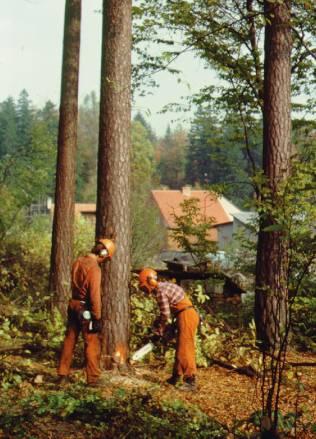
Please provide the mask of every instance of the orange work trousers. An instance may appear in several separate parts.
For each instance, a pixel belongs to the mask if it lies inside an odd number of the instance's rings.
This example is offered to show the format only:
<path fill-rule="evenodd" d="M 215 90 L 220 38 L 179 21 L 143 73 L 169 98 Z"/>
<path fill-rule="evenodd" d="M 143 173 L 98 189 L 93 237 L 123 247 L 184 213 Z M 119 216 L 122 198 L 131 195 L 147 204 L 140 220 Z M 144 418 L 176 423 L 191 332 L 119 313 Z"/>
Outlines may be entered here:
<path fill-rule="evenodd" d="M 184 299 L 171 308 L 176 312 L 183 309 L 184 310 L 177 315 L 177 328 L 178 330 L 176 342 L 176 346 L 175 361 L 173 371 L 173 375 L 183 376 L 185 378 L 194 376 L 196 374 L 195 345 L 195 338 L 199 322 L 199 316 L 194 308 L 184 309 L 188 306 L 192 306 L 191 301 L 185 297 Z"/>
<path fill-rule="evenodd" d="M 99 334 L 97 333 L 90 333 L 88 330 L 89 321 L 83 321 L 80 315 L 82 308 L 82 304 L 77 300 L 70 300 L 68 308 L 68 317 L 67 328 L 60 360 L 58 369 L 57 371 L 59 376 L 69 376 L 74 350 L 80 333 L 82 333 L 84 341 L 84 351 L 87 383 L 92 384 L 96 382 L 101 374 L 100 363 L 100 356 L 101 352 Z"/>

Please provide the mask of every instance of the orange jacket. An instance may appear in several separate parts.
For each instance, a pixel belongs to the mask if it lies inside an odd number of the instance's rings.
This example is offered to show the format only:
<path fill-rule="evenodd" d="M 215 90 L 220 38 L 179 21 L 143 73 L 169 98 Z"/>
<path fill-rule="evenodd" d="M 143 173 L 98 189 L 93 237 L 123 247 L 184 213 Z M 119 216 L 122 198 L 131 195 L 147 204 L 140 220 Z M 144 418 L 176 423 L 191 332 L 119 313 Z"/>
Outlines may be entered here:
<path fill-rule="evenodd" d="M 101 270 L 99 265 L 95 259 L 89 256 L 81 256 L 73 263 L 72 270 L 72 299 L 83 301 L 85 301 L 89 310 L 91 311 L 93 319 L 101 320 L 101 294 L 100 290 L 101 282 Z"/>

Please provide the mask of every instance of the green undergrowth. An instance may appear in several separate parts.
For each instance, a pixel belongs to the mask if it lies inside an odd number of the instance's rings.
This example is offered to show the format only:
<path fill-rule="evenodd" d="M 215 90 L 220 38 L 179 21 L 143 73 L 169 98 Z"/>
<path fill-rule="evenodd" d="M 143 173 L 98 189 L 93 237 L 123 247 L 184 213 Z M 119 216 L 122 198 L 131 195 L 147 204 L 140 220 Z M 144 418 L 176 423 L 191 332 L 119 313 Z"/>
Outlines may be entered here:
<path fill-rule="evenodd" d="M 66 421 L 68 425 L 72 425 L 79 431 L 85 430 L 85 437 L 104 438 L 122 437 L 145 438 L 226 438 L 228 433 L 222 425 L 193 406 L 178 400 L 166 400 L 159 392 L 129 391 L 118 389 L 113 395 L 104 397 L 99 391 L 87 389 L 85 385 L 77 384 L 71 386 L 66 390 L 45 392 L 38 390 L 32 390 L 17 403 L 10 394 L 2 394 L 0 398 L 0 426 L 7 438 L 43 437 L 39 435 L 36 437 L 36 423 L 47 424 L 47 437 L 49 436 L 50 426 L 60 422 Z"/>

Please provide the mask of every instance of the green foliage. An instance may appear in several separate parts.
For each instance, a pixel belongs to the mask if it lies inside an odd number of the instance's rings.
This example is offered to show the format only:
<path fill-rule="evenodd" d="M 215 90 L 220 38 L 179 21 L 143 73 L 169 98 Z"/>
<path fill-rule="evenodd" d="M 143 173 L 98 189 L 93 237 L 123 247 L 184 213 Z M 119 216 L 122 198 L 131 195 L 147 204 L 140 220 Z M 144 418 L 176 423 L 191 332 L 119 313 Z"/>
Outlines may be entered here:
<path fill-rule="evenodd" d="M 163 245 L 165 238 L 165 232 L 159 221 L 159 213 L 150 196 L 150 192 L 155 176 L 154 153 L 154 147 L 150 140 L 152 135 L 151 131 L 146 128 L 141 121 L 135 120 L 132 126 L 132 157 L 131 190 L 132 188 L 131 201 L 132 255 L 132 265 L 138 267 L 146 264 L 150 264 L 153 257 L 158 254 Z"/>
<path fill-rule="evenodd" d="M 216 71 L 220 80 L 217 86 L 207 86 L 196 95 L 197 103 L 213 100 L 217 109 L 223 109 L 239 115 L 244 118 L 261 110 L 263 105 L 263 32 L 265 24 L 264 9 L 260 0 L 236 5 L 233 0 L 221 1 L 217 0 L 209 1 L 200 0 L 192 2 L 185 1 L 143 0 L 138 3 L 134 18 L 134 42 L 139 64 L 134 69 L 135 83 L 138 88 L 144 76 L 152 76 L 153 72 L 163 70 L 175 72 L 171 61 L 178 58 L 182 53 L 189 50 L 202 60 L 206 68 Z M 306 93 L 313 93 L 315 84 L 313 79 L 314 63 L 313 43 L 315 39 L 315 15 L 310 10 L 312 2 L 293 1 L 293 43 L 292 60 L 293 94 Z M 302 109 L 305 105 L 297 105 L 296 108 Z"/>
<path fill-rule="evenodd" d="M 199 262 L 203 261 L 205 254 L 216 251 L 216 243 L 209 238 L 209 235 L 214 222 L 211 218 L 206 217 L 199 205 L 199 199 L 191 198 L 183 201 L 180 205 L 182 212 L 178 215 L 175 213 L 172 214 L 175 225 L 171 230 L 171 235 L 178 245 L 183 251 L 191 253 L 194 258 Z"/>
<path fill-rule="evenodd" d="M 46 395 L 36 391 L 31 395 L 21 400 L 18 408 L 12 403 L 6 406 L 6 410 L 0 412 L 0 424 L 6 432 L 21 434 L 27 431 L 28 426 L 34 421 L 48 416 L 57 420 L 65 420 L 69 422 L 77 422 L 95 432 L 96 437 L 109 438 L 131 434 L 135 438 L 165 437 L 182 438 L 186 437 L 207 438 L 211 437 L 220 439 L 226 437 L 226 431 L 220 424 L 194 407 L 177 400 L 169 401 L 157 397 L 152 393 L 118 391 L 116 395 L 108 398 L 102 397 L 99 393 L 88 390 L 80 384 L 72 387 L 66 392 L 51 392 Z"/>
<path fill-rule="evenodd" d="M 132 190 L 135 192 L 139 192 L 144 185 L 146 190 L 150 187 L 155 170 L 154 157 L 154 147 L 149 138 L 151 134 L 140 121 L 134 121 L 132 125 L 132 165 L 131 178 Z"/>
<path fill-rule="evenodd" d="M 256 348 L 255 326 L 252 320 L 246 328 L 241 327 L 235 328 L 230 327 L 227 322 L 230 322 L 229 314 L 226 310 L 226 319 L 223 318 L 223 313 L 218 313 L 216 316 L 207 314 L 204 317 L 202 326 L 200 330 L 200 334 L 197 339 L 197 361 L 199 365 L 205 367 L 212 363 L 213 358 L 227 363 L 235 367 L 247 367 L 255 371 L 260 370 L 261 361 Z"/>
<path fill-rule="evenodd" d="M 17 132 L 16 121 L 17 117 L 15 104 L 13 99 L 10 97 L 4 101 L 0 103 L 0 159 L 6 155 L 12 153 L 16 147 L 17 143 Z"/>
<path fill-rule="evenodd" d="M 43 306 L 41 302 L 47 287 L 47 280 L 50 250 L 50 232 L 49 219 L 38 218 L 34 222 L 25 226 L 24 230 L 17 227 L 13 228 L 13 234 L 3 242 L 0 251 L 0 292 L 4 296 L 18 304 L 24 304 L 31 300 L 39 303 L 39 307 Z M 40 298 L 36 297 L 40 294 Z"/>
<path fill-rule="evenodd" d="M 76 219 L 74 227 L 75 227 L 74 232 L 74 256 L 75 258 L 81 255 L 85 254 L 90 251 L 93 246 L 95 238 L 95 227 L 94 223 L 80 216 L 80 217 Z"/>
<path fill-rule="evenodd" d="M 187 137 L 187 133 L 179 126 L 172 132 L 169 126 L 163 139 L 161 139 L 156 148 L 157 164 L 158 170 L 160 177 L 160 183 L 167 186 L 171 189 L 180 189 L 184 184 L 186 180 L 185 170 L 186 170 L 188 144 Z"/>
<path fill-rule="evenodd" d="M 292 163 L 291 175 L 282 182 L 279 183 L 277 188 L 272 188 L 261 173 L 254 177 L 262 195 L 261 199 L 257 201 L 257 210 L 262 224 L 263 234 L 274 233 L 279 235 L 282 241 L 286 242 L 289 248 L 288 252 L 289 258 L 289 288 L 293 297 L 298 293 L 302 291 L 304 287 L 304 280 L 310 278 L 314 270 L 316 258 L 316 241 L 315 232 L 316 216 L 315 191 L 316 148 L 310 149 L 308 161 L 303 160 L 304 156 L 299 154 L 293 158 Z"/>
<path fill-rule="evenodd" d="M 149 335 L 151 335 L 151 330 L 155 317 L 157 313 L 157 305 L 155 300 L 151 295 L 147 295 L 138 289 L 138 279 L 132 279 L 130 287 L 131 291 L 131 297 L 130 301 L 131 305 L 131 334 L 130 347 L 131 351 L 135 350 L 145 343 Z"/>
<path fill-rule="evenodd" d="M 0 316 L 2 347 L 21 346 L 35 347 L 38 352 L 47 351 L 47 356 L 55 355 L 55 350 L 60 347 L 64 330 L 64 321 L 57 313 L 51 322 L 50 309 L 50 296 L 47 292 L 51 241 L 50 224 L 49 218 L 36 218 L 23 230 L 16 228 L 13 235 L 4 242 L 0 251 L 0 304 L 1 312 Z"/>
<path fill-rule="evenodd" d="M 278 421 L 279 419 L 278 428 L 279 432 L 286 433 L 290 434 L 292 429 L 293 429 L 297 420 L 298 414 L 296 413 L 291 412 L 284 414 L 280 411 L 278 414 Z M 249 419 L 255 426 L 260 427 L 262 420 L 263 415 L 262 411 L 257 411 L 252 414 Z"/>
<path fill-rule="evenodd" d="M 292 310 L 292 326 L 294 337 L 293 342 L 301 349 L 309 351 L 316 353 L 316 297 L 297 297 L 293 305 Z"/>
<path fill-rule="evenodd" d="M 92 92 L 84 98 L 84 101 L 79 110 L 78 139 L 77 170 L 77 177 L 76 184 L 77 186 L 76 201 L 81 202 L 95 202 L 96 198 L 97 170 L 98 131 L 99 127 L 99 108 L 96 96 L 94 92 Z"/>
<path fill-rule="evenodd" d="M 4 239 L 18 220 L 24 217 L 26 208 L 33 202 L 52 193 L 54 174 L 53 168 L 56 155 L 55 138 L 50 125 L 53 115 L 52 110 L 48 121 L 47 116 L 47 111 L 34 113 L 27 93 L 23 90 L 16 107 L 13 100 L 9 99 L 0 105 L 0 195 L 5 201 L 0 208 L 0 240 Z"/>
<path fill-rule="evenodd" d="M 147 265 L 153 265 L 155 258 L 163 247 L 166 239 L 166 232 L 159 220 L 159 212 L 157 207 L 153 202 L 149 194 L 135 193 L 132 197 L 132 245 L 131 249 L 132 253 L 132 267 L 139 267 Z"/>
<path fill-rule="evenodd" d="M 189 51 L 202 61 L 205 68 L 217 73 L 216 85 L 210 84 L 201 89 L 195 96 L 191 97 L 185 109 L 191 111 L 194 104 L 198 108 L 190 135 L 190 144 L 186 180 L 192 184 L 204 185 L 209 182 L 218 181 L 228 183 L 224 193 L 229 197 L 233 196 L 242 202 L 253 192 L 248 177 L 254 175 L 261 160 L 261 116 L 263 109 L 264 47 L 263 35 L 266 19 L 262 2 L 256 0 L 239 4 L 232 0 L 220 1 L 189 1 L 144 0 L 139 2 L 134 11 L 134 37 L 135 49 L 139 63 L 134 70 L 137 86 L 147 76 L 151 78 L 153 72 L 162 70 L 175 72 L 171 62 Z M 291 25 L 293 30 L 292 71 L 292 92 L 294 97 L 302 94 L 311 96 L 310 102 L 305 100 L 303 104 L 292 103 L 295 110 L 300 111 L 307 109 L 314 111 L 315 82 L 314 73 L 315 54 L 313 49 L 316 35 L 315 30 L 315 9 L 312 1 L 297 0 L 292 3 Z M 302 135 L 294 138 L 302 143 L 307 143 Z M 176 111 L 184 106 L 180 104 L 175 106 Z"/>
<path fill-rule="evenodd" d="M 189 136 L 190 146 L 188 150 L 186 181 L 191 184 L 199 185 L 203 187 L 215 184 L 223 184 L 223 195 L 234 200 L 234 202 L 241 205 L 245 203 L 253 193 L 250 178 L 254 171 L 250 161 L 250 157 L 255 167 L 260 166 L 261 126 L 256 120 L 248 120 L 247 147 L 245 145 L 245 132 L 236 116 L 230 115 L 221 120 L 210 104 L 200 105 L 191 126 Z"/>

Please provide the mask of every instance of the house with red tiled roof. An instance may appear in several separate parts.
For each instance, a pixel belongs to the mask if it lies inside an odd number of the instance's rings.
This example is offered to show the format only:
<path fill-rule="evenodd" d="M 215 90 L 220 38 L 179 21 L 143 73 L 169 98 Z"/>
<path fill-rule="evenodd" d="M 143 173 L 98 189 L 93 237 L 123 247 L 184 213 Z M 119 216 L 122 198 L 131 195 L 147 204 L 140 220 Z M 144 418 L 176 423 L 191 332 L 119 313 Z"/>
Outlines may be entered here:
<path fill-rule="evenodd" d="M 220 250 L 224 249 L 227 244 L 231 241 L 234 231 L 234 216 L 243 212 L 223 196 L 217 197 L 209 191 L 192 189 L 190 186 L 184 186 L 181 190 L 159 189 L 151 191 L 153 203 L 157 206 L 159 213 L 158 221 L 165 227 L 167 231 L 166 250 L 180 250 L 175 242 L 171 237 L 170 229 L 175 226 L 174 215 L 179 216 L 182 212 L 181 204 L 186 200 L 191 198 L 195 198 L 199 200 L 200 212 L 208 218 L 212 218 L 213 227 L 210 233 L 210 239 L 216 241 Z M 95 219 L 96 207 L 95 203 L 75 203 L 75 214 L 89 220 L 94 223 Z M 54 204 L 50 204 L 49 210 L 52 214 L 54 208 Z"/>
<path fill-rule="evenodd" d="M 198 199 L 201 213 L 206 217 L 212 219 L 214 226 L 210 234 L 210 238 L 218 243 L 219 250 L 223 248 L 231 240 L 233 231 L 233 223 L 234 221 L 233 214 L 241 212 L 239 208 L 234 205 L 223 196 L 217 197 L 209 191 L 191 189 L 191 186 L 186 186 L 179 190 L 172 190 L 166 189 L 152 190 L 152 197 L 159 210 L 161 223 L 169 230 L 175 226 L 174 215 L 178 216 L 182 214 L 181 204 L 186 200 L 193 198 Z M 177 250 L 177 245 L 171 238 L 169 233 L 167 245 L 168 250 Z"/>

